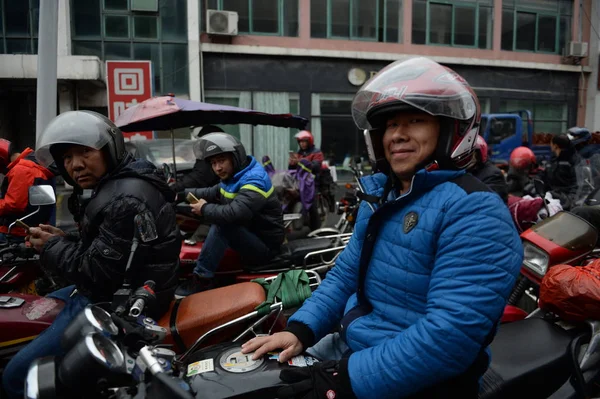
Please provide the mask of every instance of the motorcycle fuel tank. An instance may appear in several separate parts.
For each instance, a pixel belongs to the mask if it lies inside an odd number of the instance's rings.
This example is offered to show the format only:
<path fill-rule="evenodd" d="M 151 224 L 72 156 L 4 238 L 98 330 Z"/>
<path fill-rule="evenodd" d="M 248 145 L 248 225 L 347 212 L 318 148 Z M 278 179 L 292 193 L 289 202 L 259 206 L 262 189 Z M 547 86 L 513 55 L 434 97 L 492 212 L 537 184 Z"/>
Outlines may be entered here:
<path fill-rule="evenodd" d="M 0 294 L 0 354 L 3 355 L 5 351 L 9 348 L 29 342 L 40 333 L 50 326 L 58 314 L 64 308 L 64 303 L 57 299 L 36 296 L 23 294 Z"/>
<path fill-rule="evenodd" d="M 262 399 L 276 396 L 277 390 L 287 384 L 279 379 L 280 372 L 284 369 L 292 367 L 305 367 L 318 361 L 310 356 L 297 356 L 284 365 L 278 362 L 278 354 L 271 353 L 258 360 L 252 360 L 252 354 L 242 354 L 240 343 L 224 343 L 207 348 L 192 355 L 185 371 L 186 380 L 199 399 L 220 399 L 240 397 Z"/>

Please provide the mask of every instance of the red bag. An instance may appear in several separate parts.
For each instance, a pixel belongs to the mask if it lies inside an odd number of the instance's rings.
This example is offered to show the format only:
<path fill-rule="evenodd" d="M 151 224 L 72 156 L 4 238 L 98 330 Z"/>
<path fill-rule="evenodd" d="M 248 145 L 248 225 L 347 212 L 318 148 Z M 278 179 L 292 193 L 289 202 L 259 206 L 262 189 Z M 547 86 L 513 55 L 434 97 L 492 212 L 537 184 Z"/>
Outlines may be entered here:
<path fill-rule="evenodd" d="M 583 321 L 589 319 L 600 320 L 600 259 L 582 267 L 575 267 L 568 265 L 556 265 L 549 269 L 542 281 L 540 289 L 539 307 L 545 310 L 551 311 L 567 321 Z"/>

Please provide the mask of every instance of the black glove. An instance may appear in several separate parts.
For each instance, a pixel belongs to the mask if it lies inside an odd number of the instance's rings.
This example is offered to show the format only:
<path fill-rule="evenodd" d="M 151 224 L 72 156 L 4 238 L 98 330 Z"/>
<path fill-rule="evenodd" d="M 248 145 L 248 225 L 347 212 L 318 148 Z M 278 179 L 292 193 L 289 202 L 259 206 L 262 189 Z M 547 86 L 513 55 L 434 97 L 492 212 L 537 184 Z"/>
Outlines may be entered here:
<path fill-rule="evenodd" d="M 348 372 L 348 359 L 343 359 L 339 362 L 333 361 L 319 362 L 313 366 L 298 368 L 295 367 L 283 370 L 280 374 L 280 379 L 291 384 L 278 390 L 277 397 L 281 399 L 289 398 L 300 399 L 354 399 L 357 397 L 353 393 Z"/>

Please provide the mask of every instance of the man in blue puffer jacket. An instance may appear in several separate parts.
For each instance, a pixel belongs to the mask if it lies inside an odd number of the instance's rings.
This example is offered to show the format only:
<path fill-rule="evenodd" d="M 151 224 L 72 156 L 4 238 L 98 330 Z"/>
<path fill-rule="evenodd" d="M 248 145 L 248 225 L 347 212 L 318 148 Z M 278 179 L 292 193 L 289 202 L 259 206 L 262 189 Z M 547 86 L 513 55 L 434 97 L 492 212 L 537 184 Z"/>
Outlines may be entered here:
<path fill-rule="evenodd" d="M 228 246 L 240 254 L 245 264 L 251 265 L 267 263 L 278 253 L 284 240 L 284 230 L 282 206 L 275 193 L 270 178 L 261 164 L 253 156 L 247 156 L 243 145 L 234 137 L 225 133 L 213 133 L 204 136 L 194 144 L 194 151 L 197 159 L 210 163 L 213 171 L 222 182 L 210 188 L 186 189 L 200 200 L 192 205 L 192 212 L 204 218 L 211 226 L 194 270 L 194 278 L 180 285 L 175 293 L 175 297 L 183 297 L 212 287 L 212 278 Z"/>
<path fill-rule="evenodd" d="M 353 103 L 353 117 L 359 129 L 368 129 L 367 146 L 372 160 L 382 172 L 362 179 L 366 189 L 351 240 L 319 288 L 291 318 L 285 332 L 253 339 L 242 346 L 245 353 L 254 352 L 254 359 L 277 348 L 283 349 L 278 358 L 283 362 L 305 350 L 322 361 L 309 368 L 282 372 L 281 379 L 292 384 L 281 391 L 279 397 L 315 398 L 437 398 L 446 397 L 477 398 L 479 381 L 489 364 L 488 348 L 520 268 L 523 250 L 509 213 L 502 200 L 485 185 L 463 170 L 471 160 L 480 120 L 480 103 L 469 85 L 453 71 L 425 58 L 416 58 L 388 66 L 358 91 Z M 328 335 L 337 325 L 340 332 Z"/>

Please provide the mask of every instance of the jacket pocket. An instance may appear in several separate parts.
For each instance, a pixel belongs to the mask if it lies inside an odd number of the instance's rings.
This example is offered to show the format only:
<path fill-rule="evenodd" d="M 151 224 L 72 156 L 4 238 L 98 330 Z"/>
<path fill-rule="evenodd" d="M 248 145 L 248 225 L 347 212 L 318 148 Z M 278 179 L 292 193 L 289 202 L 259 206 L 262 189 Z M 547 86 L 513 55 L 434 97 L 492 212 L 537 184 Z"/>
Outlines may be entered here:
<path fill-rule="evenodd" d="M 101 240 L 96 240 L 93 242 L 93 246 L 100 255 L 101 257 L 112 260 L 117 261 L 121 260 L 123 258 L 123 254 L 119 251 L 115 249 Z"/>
<path fill-rule="evenodd" d="M 360 318 L 372 312 L 372 308 L 369 306 L 361 305 L 357 305 L 351 309 L 345 314 L 340 322 L 340 335 L 344 342 L 348 345 L 347 336 L 347 332 L 352 324 Z"/>

